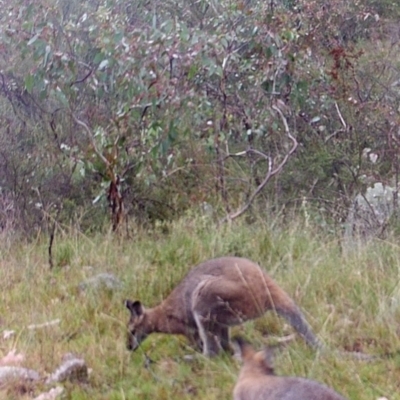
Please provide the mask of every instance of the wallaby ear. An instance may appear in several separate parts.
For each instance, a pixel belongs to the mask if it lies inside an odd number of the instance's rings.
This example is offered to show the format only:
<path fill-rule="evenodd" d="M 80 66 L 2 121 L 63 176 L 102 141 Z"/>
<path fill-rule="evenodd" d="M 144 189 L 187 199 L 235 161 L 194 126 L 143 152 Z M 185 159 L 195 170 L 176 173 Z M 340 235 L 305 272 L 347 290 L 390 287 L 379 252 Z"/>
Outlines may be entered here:
<path fill-rule="evenodd" d="M 126 308 L 131 312 L 131 315 L 135 316 L 139 316 L 143 314 L 144 312 L 144 308 L 141 303 L 140 301 L 136 301 L 126 300 L 125 303 Z"/>
<path fill-rule="evenodd" d="M 255 352 L 251 344 L 242 337 L 240 336 L 236 336 L 232 338 L 232 342 L 234 346 L 234 357 L 243 361 L 251 357 L 255 354 Z"/>
<path fill-rule="evenodd" d="M 261 357 L 262 363 L 266 373 L 270 375 L 274 375 L 274 361 L 276 346 L 270 346 L 265 348 L 259 353 Z"/>

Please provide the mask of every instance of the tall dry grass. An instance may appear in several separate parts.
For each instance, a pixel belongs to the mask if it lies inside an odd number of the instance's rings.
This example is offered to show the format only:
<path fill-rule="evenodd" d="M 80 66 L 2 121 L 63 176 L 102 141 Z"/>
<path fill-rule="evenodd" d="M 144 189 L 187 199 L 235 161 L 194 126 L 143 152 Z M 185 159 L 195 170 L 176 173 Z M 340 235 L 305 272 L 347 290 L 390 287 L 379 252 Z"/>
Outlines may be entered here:
<path fill-rule="evenodd" d="M 129 312 L 122 306 L 125 298 L 139 299 L 149 307 L 162 300 L 192 266 L 208 258 L 226 255 L 244 256 L 259 262 L 293 297 L 303 310 L 315 331 L 329 348 L 392 356 L 368 362 L 340 356 L 332 352 L 316 353 L 298 339 L 278 352 L 275 363 L 279 374 L 305 376 L 326 383 L 350 399 L 363 400 L 385 397 L 390 400 L 400 399 L 400 339 L 400 250 L 394 238 L 383 242 L 375 242 L 343 255 L 338 239 L 295 221 L 284 227 L 276 221 L 259 221 L 249 226 L 241 222 L 217 228 L 211 220 L 199 217 L 188 217 L 168 225 L 157 226 L 150 232 L 137 231 L 135 238 L 125 239 L 105 234 L 90 238 L 76 232 L 55 237 L 54 260 L 59 266 L 50 272 L 47 257 L 47 242 L 41 239 L 29 244 L 19 243 L 0 247 L 0 330 L 16 330 L 13 339 L 0 339 L 0 357 L 14 349 L 26 355 L 25 365 L 45 375 L 59 364 L 64 353 L 72 352 L 83 357 L 91 370 L 89 384 L 66 384 L 66 399 L 130 399 L 139 400 L 196 399 L 219 400 L 230 399 L 239 366 L 234 358 L 224 355 L 210 360 L 194 352 L 181 337 L 152 334 L 138 352 L 130 353 L 125 349 L 126 324 Z M 233 329 L 243 334 L 259 347 L 293 331 L 281 319 L 271 314 Z M 123 288 L 114 292 L 104 290 L 81 293 L 78 288 L 80 282 L 101 272 L 110 272 L 123 282 Z M 28 388 L 0 387 L 0 398 L 29 398 L 45 389 L 43 383 Z M 31 331 L 26 327 L 33 323 L 41 323 L 58 318 L 62 321 L 59 325 Z M 183 356 L 194 355 L 190 360 Z"/>

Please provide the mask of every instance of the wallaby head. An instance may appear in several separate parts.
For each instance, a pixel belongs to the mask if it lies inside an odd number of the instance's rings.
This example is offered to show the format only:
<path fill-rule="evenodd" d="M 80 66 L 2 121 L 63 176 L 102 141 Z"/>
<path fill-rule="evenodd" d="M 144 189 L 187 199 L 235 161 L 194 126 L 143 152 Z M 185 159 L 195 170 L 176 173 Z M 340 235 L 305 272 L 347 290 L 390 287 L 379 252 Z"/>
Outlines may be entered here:
<path fill-rule="evenodd" d="M 252 345 L 240 336 L 235 336 L 232 340 L 234 344 L 237 349 L 238 354 L 243 363 L 243 368 L 250 369 L 252 374 L 257 373 L 264 375 L 274 375 L 273 356 L 273 350 L 269 348 L 265 348 L 264 350 L 256 352 Z"/>
<path fill-rule="evenodd" d="M 240 337 L 233 340 L 238 348 L 243 364 L 240 371 L 239 377 L 233 392 L 233 400 L 347 400 L 332 389 L 316 381 L 299 377 L 295 377 L 275 376 L 273 365 L 272 366 L 273 348 L 268 348 L 258 352 L 247 342 Z"/>
<path fill-rule="evenodd" d="M 148 334 L 147 330 L 146 321 L 146 315 L 145 310 L 143 306 L 140 301 L 136 301 L 126 300 L 125 303 L 126 308 L 130 311 L 130 319 L 128 325 L 127 346 L 128 350 L 132 350 L 133 351 L 137 349 L 142 341 L 146 338 Z"/>

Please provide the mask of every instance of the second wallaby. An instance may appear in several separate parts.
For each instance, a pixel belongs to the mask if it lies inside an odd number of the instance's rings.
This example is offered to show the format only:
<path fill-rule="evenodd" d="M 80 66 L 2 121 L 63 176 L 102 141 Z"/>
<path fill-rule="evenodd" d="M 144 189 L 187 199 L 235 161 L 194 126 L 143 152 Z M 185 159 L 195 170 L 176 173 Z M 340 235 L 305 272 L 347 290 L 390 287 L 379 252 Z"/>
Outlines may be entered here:
<path fill-rule="evenodd" d="M 311 347 L 320 347 L 321 344 L 312 331 L 302 313 L 288 294 L 268 275 L 261 269 L 259 265 L 245 258 L 231 257 L 222 257 L 203 262 L 192 269 L 175 288 L 166 299 L 153 308 L 146 309 L 139 301 L 126 300 L 125 304 L 130 312 L 130 318 L 128 326 L 128 349 L 135 350 L 144 339 L 151 333 L 155 332 L 185 335 L 195 345 L 207 356 L 215 355 L 222 349 L 229 351 L 229 327 L 259 317 L 268 310 L 275 310 L 279 315 L 283 316 L 304 339 Z"/>
<path fill-rule="evenodd" d="M 332 389 L 318 382 L 309 379 L 298 377 L 275 376 L 271 360 L 271 350 L 266 349 L 257 353 L 251 345 L 241 338 L 235 338 L 234 341 L 238 346 L 240 355 L 243 363 L 233 394 L 233 400 L 347 400 Z"/>

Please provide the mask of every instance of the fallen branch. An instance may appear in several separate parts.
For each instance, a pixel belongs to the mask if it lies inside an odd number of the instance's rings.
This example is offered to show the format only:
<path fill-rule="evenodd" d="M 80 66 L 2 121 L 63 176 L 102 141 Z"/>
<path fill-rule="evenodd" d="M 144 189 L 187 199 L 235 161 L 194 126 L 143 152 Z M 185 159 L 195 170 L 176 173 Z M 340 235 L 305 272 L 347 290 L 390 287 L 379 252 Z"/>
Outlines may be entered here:
<path fill-rule="evenodd" d="M 29 330 L 33 330 L 40 329 L 48 327 L 53 326 L 60 324 L 61 320 L 60 319 L 57 319 L 50 321 L 40 324 L 32 324 L 27 326 L 28 331 Z"/>
<path fill-rule="evenodd" d="M 284 157 L 277 167 L 274 167 L 272 158 L 260 151 L 255 149 L 249 149 L 243 152 L 237 153 L 232 156 L 242 156 L 247 154 L 252 153 L 259 155 L 268 160 L 268 170 L 264 179 L 250 196 L 247 202 L 240 208 L 236 211 L 228 215 L 223 219 L 222 219 L 221 223 L 231 221 L 245 213 L 251 205 L 255 198 L 263 189 L 270 179 L 275 175 L 280 172 L 292 154 L 294 153 L 298 146 L 298 142 L 295 138 L 290 132 L 287 121 L 282 112 L 275 104 L 272 108 L 279 114 L 285 128 L 286 133 L 288 137 L 292 143 L 290 150 L 286 153 Z"/>

